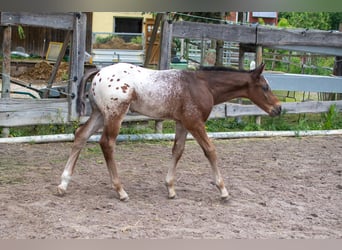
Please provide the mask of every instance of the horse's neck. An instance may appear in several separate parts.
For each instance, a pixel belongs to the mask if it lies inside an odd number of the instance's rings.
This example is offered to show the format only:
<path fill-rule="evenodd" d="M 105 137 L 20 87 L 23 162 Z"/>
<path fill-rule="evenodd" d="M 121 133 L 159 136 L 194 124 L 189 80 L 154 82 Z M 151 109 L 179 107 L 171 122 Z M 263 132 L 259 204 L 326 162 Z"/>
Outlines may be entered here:
<path fill-rule="evenodd" d="M 242 97 L 246 97 L 247 93 L 247 89 L 246 80 L 247 75 L 242 73 L 236 72 L 210 72 L 213 74 L 206 74 L 206 81 L 208 82 L 208 86 L 210 90 L 213 95 L 215 105 L 224 102 L 228 101 L 235 98 Z"/>

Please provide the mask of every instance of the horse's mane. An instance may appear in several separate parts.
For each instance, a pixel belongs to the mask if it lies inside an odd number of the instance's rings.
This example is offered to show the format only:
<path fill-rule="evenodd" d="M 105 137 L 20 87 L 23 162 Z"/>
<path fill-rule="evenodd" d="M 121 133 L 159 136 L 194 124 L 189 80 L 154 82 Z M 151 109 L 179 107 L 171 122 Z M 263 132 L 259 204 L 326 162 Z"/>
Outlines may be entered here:
<path fill-rule="evenodd" d="M 218 66 L 201 66 L 199 69 L 199 70 L 204 71 L 219 71 L 236 72 L 247 73 L 251 71 L 249 70 L 243 70 L 230 67 Z"/>

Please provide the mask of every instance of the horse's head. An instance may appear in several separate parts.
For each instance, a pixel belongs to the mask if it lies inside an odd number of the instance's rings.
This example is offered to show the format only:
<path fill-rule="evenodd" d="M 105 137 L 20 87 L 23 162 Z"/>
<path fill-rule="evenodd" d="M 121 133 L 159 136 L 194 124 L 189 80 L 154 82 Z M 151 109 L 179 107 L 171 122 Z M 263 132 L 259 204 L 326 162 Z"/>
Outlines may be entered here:
<path fill-rule="evenodd" d="M 281 104 L 277 97 L 273 94 L 267 81 L 262 74 L 263 71 L 266 64 L 262 64 L 250 72 L 250 79 L 248 83 L 248 98 L 271 116 L 275 116 L 280 115 L 281 111 Z"/>

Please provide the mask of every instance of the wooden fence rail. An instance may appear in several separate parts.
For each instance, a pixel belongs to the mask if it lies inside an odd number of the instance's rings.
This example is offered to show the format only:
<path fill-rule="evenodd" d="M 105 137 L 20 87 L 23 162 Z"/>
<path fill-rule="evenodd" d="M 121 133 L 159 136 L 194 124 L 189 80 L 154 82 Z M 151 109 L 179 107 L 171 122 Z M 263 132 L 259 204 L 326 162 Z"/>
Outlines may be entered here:
<path fill-rule="evenodd" d="M 69 103 L 67 99 L 14 99 L 0 99 L 0 127 L 12 127 L 29 125 L 44 124 L 59 124 L 68 122 L 69 107 Z"/>

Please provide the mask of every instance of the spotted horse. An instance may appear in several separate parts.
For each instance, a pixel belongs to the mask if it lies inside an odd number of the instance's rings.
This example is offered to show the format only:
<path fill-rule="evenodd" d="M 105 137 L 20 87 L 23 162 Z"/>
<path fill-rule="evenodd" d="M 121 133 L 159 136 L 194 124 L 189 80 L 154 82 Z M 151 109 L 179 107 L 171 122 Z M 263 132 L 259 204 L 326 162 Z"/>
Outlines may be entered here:
<path fill-rule="evenodd" d="M 81 150 L 85 145 L 89 137 L 103 127 L 103 131 L 99 142 L 105 159 L 113 187 L 117 191 L 120 200 L 125 201 L 129 198 L 119 178 L 116 163 L 114 158 L 115 142 L 118 135 L 122 121 L 129 110 L 157 119 L 171 119 L 175 121 L 176 125 L 171 164 L 166 175 L 166 185 L 169 198 L 174 198 L 176 194 L 174 185 L 177 164 L 183 153 L 186 139 L 188 132 L 195 138 L 202 149 L 210 164 L 213 173 L 214 183 L 220 192 L 220 197 L 224 200 L 228 199 L 229 195 L 218 167 L 215 147 L 206 134 L 205 123 L 209 116 L 213 106 L 237 98 L 248 98 L 271 116 L 275 116 L 281 114 L 281 104 L 271 90 L 268 83 L 262 74 L 265 65 L 262 64 L 252 71 L 239 70 L 222 67 L 205 67 L 198 70 L 153 70 L 125 63 L 118 63 L 84 75 L 81 85 L 83 90 L 86 81 L 93 76 L 92 83 L 88 94 L 92 109 L 90 117 L 85 124 L 76 130 L 75 137 L 71 152 L 61 177 L 61 182 L 57 189 L 60 195 L 65 194 Z M 85 99 L 80 91 L 81 100 Z"/>

